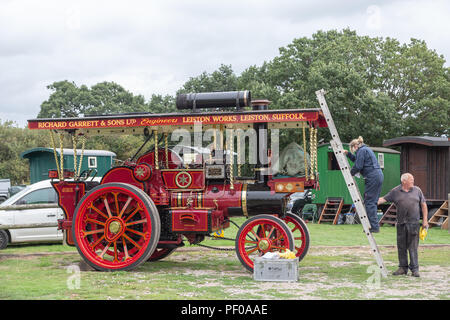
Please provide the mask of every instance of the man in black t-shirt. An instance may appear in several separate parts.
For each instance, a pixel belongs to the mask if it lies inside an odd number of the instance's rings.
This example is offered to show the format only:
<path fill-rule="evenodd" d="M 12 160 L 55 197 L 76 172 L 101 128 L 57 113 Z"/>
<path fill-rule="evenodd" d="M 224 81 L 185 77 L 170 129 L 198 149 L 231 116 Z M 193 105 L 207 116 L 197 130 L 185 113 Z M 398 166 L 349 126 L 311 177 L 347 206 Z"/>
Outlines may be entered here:
<path fill-rule="evenodd" d="M 399 265 L 399 269 L 392 274 L 395 275 L 406 275 L 409 268 L 413 276 L 420 277 L 419 271 L 418 258 L 419 231 L 420 225 L 420 212 L 422 209 L 423 219 L 422 226 L 425 228 L 429 226 L 427 220 L 428 212 L 426 201 L 420 188 L 414 185 L 414 178 L 410 173 L 406 173 L 401 176 L 401 185 L 394 188 L 386 195 L 378 199 L 378 205 L 382 204 L 386 202 L 391 202 L 395 204 L 397 211 L 397 242 Z M 408 254 L 409 253 L 410 262 L 408 266 Z"/>

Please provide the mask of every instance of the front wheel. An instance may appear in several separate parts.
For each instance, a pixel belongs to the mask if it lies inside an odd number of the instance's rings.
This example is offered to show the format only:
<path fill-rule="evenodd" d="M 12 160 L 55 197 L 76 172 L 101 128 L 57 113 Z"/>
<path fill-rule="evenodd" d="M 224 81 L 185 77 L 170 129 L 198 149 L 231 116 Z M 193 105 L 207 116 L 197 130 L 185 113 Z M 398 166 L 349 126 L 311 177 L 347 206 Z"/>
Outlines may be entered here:
<path fill-rule="evenodd" d="M 310 243 L 309 231 L 307 227 L 305 222 L 297 215 L 288 213 L 283 219 L 287 225 L 290 229 L 294 237 L 295 245 L 294 251 L 300 262 L 304 258 L 308 251 Z"/>
<path fill-rule="evenodd" d="M 153 253 L 159 240 L 161 225 L 158 210 L 149 196 L 139 188 L 125 183 L 107 183 L 94 188 L 82 198 L 75 211 L 72 229 L 75 244 L 81 256 L 93 268 L 100 271 L 110 271 L 131 270 L 148 260 Z"/>
<path fill-rule="evenodd" d="M 253 272 L 254 264 L 254 259 L 263 255 L 268 252 L 283 252 L 287 249 L 294 251 L 294 238 L 291 231 L 283 220 L 274 216 L 268 215 L 258 215 L 247 220 L 240 228 L 237 235 L 235 247 L 237 256 L 240 261 L 248 271 Z"/>
<path fill-rule="evenodd" d="M 8 233 L 4 230 L 0 230 L 0 250 L 5 249 L 7 246 L 9 242 L 9 238 Z"/>

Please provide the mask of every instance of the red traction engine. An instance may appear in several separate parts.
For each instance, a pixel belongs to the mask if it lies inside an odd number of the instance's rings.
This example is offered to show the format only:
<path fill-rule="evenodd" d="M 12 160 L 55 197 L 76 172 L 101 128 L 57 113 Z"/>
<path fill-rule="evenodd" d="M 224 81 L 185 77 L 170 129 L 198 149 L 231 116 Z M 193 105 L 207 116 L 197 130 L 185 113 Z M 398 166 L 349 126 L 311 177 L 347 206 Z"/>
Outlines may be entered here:
<path fill-rule="evenodd" d="M 179 95 L 176 106 L 180 109 L 194 109 L 188 113 L 162 114 L 140 114 L 58 119 L 41 119 L 29 120 L 29 129 L 50 129 L 53 142 L 53 134 L 71 134 L 75 141 L 79 136 L 85 138 L 95 134 L 144 134 L 146 143 L 150 142 L 154 145 L 141 156 L 130 159 L 111 169 L 103 176 L 100 182 L 82 178 L 76 174 L 74 179 L 64 179 L 64 169 L 58 166 L 59 179 L 51 181 L 59 196 L 59 204 L 65 214 L 65 219 L 59 221 L 59 228 L 64 230 L 66 244 L 76 247 L 85 261 L 96 270 L 105 271 L 132 270 L 147 261 L 156 261 L 167 256 L 186 242 L 196 245 L 215 232 L 230 227 L 230 217 L 243 216 L 248 217 L 236 233 L 235 250 L 238 258 L 247 270 L 252 271 L 254 258 L 270 251 L 283 251 L 290 248 L 301 260 L 309 249 L 309 234 L 305 223 L 297 215 L 286 213 L 285 206 L 291 193 L 317 187 L 317 181 L 314 177 L 314 165 L 310 165 L 310 172 L 301 177 L 276 177 L 263 173 L 269 167 L 258 162 L 254 167 L 254 177 L 240 177 L 234 174 L 233 161 L 229 164 L 213 161 L 211 154 L 195 164 L 187 164 L 180 155 L 168 146 L 168 134 L 177 128 L 192 127 L 200 115 L 204 128 L 214 128 L 219 133 L 228 128 L 252 128 L 258 131 L 270 128 L 294 127 L 313 129 L 323 125 L 323 117 L 318 109 L 278 110 L 267 110 L 268 101 L 251 101 L 249 91 L 210 93 Z M 238 108 L 231 111 L 197 112 L 202 108 L 223 108 L 231 106 Z M 267 148 L 267 136 L 258 134 L 258 148 Z M 233 144 L 226 150 L 232 154 L 235 150 Z M 219 139 L 214 134 L 214 147 Z M 165 137 L 165 147 L 159 146 Z M 243 110 L 250 105 L 251 110 Z M 222 117 L 214 118 L 218 113 Z"/>

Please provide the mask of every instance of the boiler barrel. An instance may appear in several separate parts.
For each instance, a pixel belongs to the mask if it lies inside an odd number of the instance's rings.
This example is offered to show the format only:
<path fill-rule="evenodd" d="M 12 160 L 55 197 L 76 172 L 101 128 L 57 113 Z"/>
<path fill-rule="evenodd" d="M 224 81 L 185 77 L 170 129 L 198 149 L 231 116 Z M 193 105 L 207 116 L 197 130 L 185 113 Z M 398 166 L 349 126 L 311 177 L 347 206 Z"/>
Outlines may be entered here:
<path fill-rule="evenodd" d="M 270 188 L 263 184 L 249 184 L 245 186 L 241 192 L 241 208 L 228 207 L 228 212 L 230 216 L 246 215 L 251 216 L 262 214 L 277 214 L 281 217 L 285 215 L 285 210 L 288 199 L 288 193 L 274 193 L 270 191 Z"/>
<path fill-rule="evenodd" d="M 251 95 L 250 91 L 244 91 L 215 92 L 194 93 L 178 94 L 176 101 L 176 105 L 177 109 L 211 108 L 224 108 L 237 107 L 239 108 L 249 106 L 251 101 Z"/>

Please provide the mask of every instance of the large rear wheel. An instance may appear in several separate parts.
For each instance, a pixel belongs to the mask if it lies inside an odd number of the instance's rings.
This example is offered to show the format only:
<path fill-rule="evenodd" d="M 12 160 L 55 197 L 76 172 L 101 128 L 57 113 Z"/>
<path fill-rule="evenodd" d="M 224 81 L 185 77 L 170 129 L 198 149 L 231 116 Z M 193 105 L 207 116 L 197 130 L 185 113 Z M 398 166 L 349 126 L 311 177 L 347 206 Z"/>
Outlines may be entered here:
<path fill-rule="evenodd" d="M 149 196 L 139 188 L 125 183 L 107 183 L 94 188 L 82 198 L 75 211 L 72 229 L 76 246 L 80 254 L 86 262 L 96 270 L 105 271 L 131 270 L 148 260 L 153 253 L 159 240 L 161 225 L 158 210 Z"/>
<path fill-rule="evenodd" d="M 283 252 L 287 249 L 294 251 L 294 239 L 291 231 L 283 220 L 274 216 L 268 215 L 258 215 L 247 220 L 240 228 L 237 235 L 235 247 L 238 258 L 247 270 L 253 271 L 255 258 L 263 255 L 268 252 Z"/>

